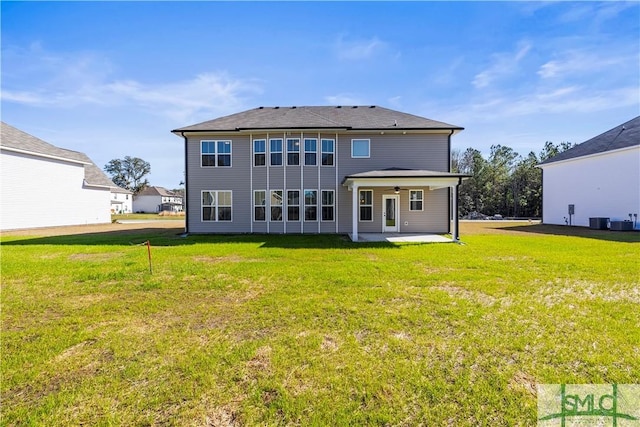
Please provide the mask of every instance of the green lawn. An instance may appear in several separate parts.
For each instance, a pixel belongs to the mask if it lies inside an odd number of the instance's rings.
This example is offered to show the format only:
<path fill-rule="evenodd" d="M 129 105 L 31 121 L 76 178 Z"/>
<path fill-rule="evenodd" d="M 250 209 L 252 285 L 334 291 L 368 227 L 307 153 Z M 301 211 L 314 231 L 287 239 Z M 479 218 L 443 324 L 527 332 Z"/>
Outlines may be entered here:
<path fill-rule="evenodd" d="M 461 235 L 465 244 L 353 244 L 341 236 L 178 236 L 175 229 L 52 237 L 2 236 L 2 311 L 1 370 L 2 425 L 304 425 L 492 425 L 536 425 L 536 383 L 640 383 L 640 233 L 593 232 L 580 230 L 579 236 L 561 235 L 572 228 L 533 225 L 500 230 L 482 230 Z M 153 275 L 149 271 L 146 246 L 137 245 L 149 239 L 152 245 Z"/>
<path fill-rule="evenodd" d="M 112 222 L 120 220 L 180 220 L 185 221 L 185 215 L 162 215 L 155 213 L 131 213 L 129 214 L 112 214 L 111 217 Z"/>

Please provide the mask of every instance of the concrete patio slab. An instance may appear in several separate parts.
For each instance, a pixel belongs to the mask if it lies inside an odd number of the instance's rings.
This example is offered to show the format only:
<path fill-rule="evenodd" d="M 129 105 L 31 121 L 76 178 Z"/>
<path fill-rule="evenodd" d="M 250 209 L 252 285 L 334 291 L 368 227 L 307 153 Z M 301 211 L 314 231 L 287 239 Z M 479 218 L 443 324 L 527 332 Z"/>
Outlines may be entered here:
<path fill-rule="evenodd" d="M 381 242 L 402 243 L 406 242 L 417 243 L 453 243 L 452 239 L 442 235 L 434 234 L 412 233 L 358 233 L 358 242 Z M 353 235 L 349 233 L 349 236 L 353 242 Z"/>

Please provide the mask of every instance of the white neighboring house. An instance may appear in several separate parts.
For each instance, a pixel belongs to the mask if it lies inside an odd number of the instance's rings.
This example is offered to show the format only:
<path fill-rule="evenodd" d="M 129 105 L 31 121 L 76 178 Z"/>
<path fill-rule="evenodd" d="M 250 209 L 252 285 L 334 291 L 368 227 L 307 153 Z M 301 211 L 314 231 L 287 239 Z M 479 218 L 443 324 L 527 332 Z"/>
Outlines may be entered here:
<path fill-rule="evenodd" d="M 117 186 L 111 188 L 111 214 L 127 214 L 133 212 L 133 193 L 129 190 Z"/>
<path fill-rule="evenodd" d="M 635 220 L 640 213 L 640 116 L 608 131 L 551 158 L 538 165 L 542 170 L 543 194 L 543 222 L 549 224 L 590 226 L 590 218 L 608 218 L 612 221 L 623 221 L 633 219 L 636 229 L 640 228 L 640 222 Z M 569 215 L 570 205 L 573 205 L 573 214 Z"/>
<path fill-rule="evenodd" d="M 146 188 L 136 195 L 134 196 L 133 205 L 133 212 L 153 213 L 157 213 L 165 211 L 174 212 L 182 212 L 183 200 L 181 196 L 162 187 L 153 186 Z"/>
<path fill-rule="evenodd" d="M 1 127 L 0 154 L 0 229 L 5 230 L 42 227 L 107 223 L 111 222 L 110 211 L 110 189 L 116 185 L 85 154 L 57 147 L 2 122 Z"/>

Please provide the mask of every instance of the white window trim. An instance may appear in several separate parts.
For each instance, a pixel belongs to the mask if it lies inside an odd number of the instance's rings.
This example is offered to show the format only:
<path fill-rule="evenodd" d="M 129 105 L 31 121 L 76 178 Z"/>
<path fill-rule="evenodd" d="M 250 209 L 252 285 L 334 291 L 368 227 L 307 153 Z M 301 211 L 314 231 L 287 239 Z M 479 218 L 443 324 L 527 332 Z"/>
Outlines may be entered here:
<path fill-rule="evenodd" d="M 233 147 L 232 140 L 224 139 L 226 140 L 200 140 L 200 168 L 215 168 L 219 167 L 223 168 L 232 167 L 233 155 Z M 206 153 L 206 155 L 214 155 L 214 166 L 202 166 L 202 157 L 205 153 L 202 152 L 202 142 L 210 142 L 214 143 L 214 153 Z M 230 162 L 229 166 L 218 166 L 218 155 L 230 155 Z M 218 153 L 218 146 L 217 148 L 219 142 L 228 142 L 230 147 L 230 153 Z"/>
<path fill-rule="evenodd" d="M 286 161 L 285 158 L 285 149 L 284 145 L 285 143 L 285 139 L 283 138 L 270 138 L 269 141 L 269 145 L 268 149 L 269 159 L 268 158 L 269 163 L 269 167 L 282 167 L 284 166 Z M 271 160 L 271 156 L 272 152 L 274 154 L 280 153 L 281 155 L 281 164 L 277 165 L 272 164 Z M 279 141 L 277 140 L 281 141 L 281 151 L 272 151 L 271 148 L 271 142 L 274 141 Z"/>
<path fill-rule="evenodd" d="M 321 216 L 319 215 L 318 208 L 319 201 L 318 198 L 318 193 L 319 193 L 318 189 L 307 189 L 303 190 L 303 203 L 302 220 L 309 223 L 318 222 Z M 306 217 L 306 208 L 307 206 L 312 207 L 310 206 L 315 206 L 316 208 L 316 219 L 311 220 L 307 220 Z M 312 191 L 316 193 L 316 201 L 315 205 L 307 205 L 306 200 L 306 192 L 309 192 L 307 191 Z"/>
<path fill-rule="evenodd" d="M 318 154 L 318 138 L 303 138 L 302 140 L 304 145 L 303 146 L 303 154 L 304 158 L 302 163 L 304 166 L 313 167 L 317 167 L 321 161 L 319 163 Z M 314 165 L 307 165 L 306 162 L 306 156 L 307 152 L 306 147 L 306 141 L 309 140 L 315 141 L 315 145 L 316 147 L 315 151 L 309 151 L 309 153 L 314 153 L 316 161 Z"/>
<path fill-rule="evenodd" d="M 283 162 L 288 166 L 300 166 L 301 162 L 300 155 L 301 157 L 301 143 L 300 138 L 286 138 L 284 141 L 283 145 L 286 145 L 283 148 L 286 153 L 285 155 L 286 157 L 286 162 Z M 289 164 L 289 141 L 297 141 L 298 143 L 298 151 L 291 151 L 291 153 L 297 153 L 298 155 L 298 164 Z"/>
<path fill-rule="evenodd" d="M 254 190 L 253 195 L 253 221 L 261 223 L 266 222 L 267 218 L 267 190 Z M 265 210 L 265 219 L 260 220 L 256 219 L 255 215 L 255 211 L 256 207 L 263 207 Z M 256 205 L 256 193 L 258 193 L 260 192 L 264 193 L 264 205 Z"/>
<path fill-rule="evenodd" d="M 331 138 L 321 138 L 320 143 L 320 152 L 321 152 L 319 165 L 325 167 L 335 167 L 336 159 L 335 153 L 336 147 L 336 143 L 335 139 Z M 324 154 L 332 154 L 333 156 L 333 163 L 330 165 L 323 165 L 322 162 L 322 158 Z M 326 141 L 324 140 L 333 142 L 333 151 L 329 152 L 326 152 L 323 150 L 322 141 Z"/>
<path fill-rule="evenodd" d="M 358 200 L 358 221 L 361 222 L 373 222 L 374 220 L 373 203 L 374 203 L 373 196 L 373 190 L 369 189 L 359 189 Z M 361 207 L 371 207 L 371 219 L 369 220 L 363 220 L 361 217 Z M 361 204 L 360 192 L 370 192 L 371 194 L 371 204 Z"/>
<path fill-rule="evenodd" d="M 409 211 L 414 212 L 420 212 L 424 211 L 424 190 L 420 189 L 410 189 L 409 192 Z M 411 204 L 412 201 L 411 196 L 411 192 L 418 192 L 421 194 L 421 198 L 419 200 L 421 202 L 421 209 L 412 209 Z M 419 201 L 417 200 L 415 200 L 415 201 Z"/>
<path fill-rule="evenodd" d="M 252 141 L 252 145 L 253 165 L 255 167 L 266 167 L 267 165 L 267 140 L 262 138 L 257 138 L 259 139 L 253 139 Z M 255 162 L 255 158 L 256 154 L 261 154 L 265 155 L 265 164 L 261 165 L 256 165 Z M 263 140 L 265 148 L 264 152 L 258 152 L 256 153 L 255 148 L 255 142 L 258 142 Z"/>
<path fill-rule="evenodd" d="M 201 196 L 200 200 L 201 202 L 200 215 L 200 219 L 201 223 L 210 223 L 217 222 L 228 223 L 233 222 L 233 190 L 201 190 Z M 218 209 L 221 207 L 231 207 L 231 219 L 228 221 L 222 221 L 218 219 Z M 220 206 L 218 202 L 219 198 L 218 193 L 225 192 L 231 193 L 231 205 L 224 205 Z M 202 205 L 202 196 L 204 192 L 211 193 L 215 193 L 215 203 L 212 205 Z M 205 207 L 209 207 L 214 208 L 215 211 L 214 220 L 207 220 L 203 219 L 202 210 Z"/>
<path fill-rule="evenodd" d="M 329 190 L 321 190 L 320 193 L 320 220 L 323 222 L 335 222 L 336 218 L 335 205 L 336 207 L 335 198 L 335 190 L 331 189 Z M 322 211 L 324 207 L 331 207 L 333 211 L 333 219 L 331 220 L 326 220 L 322 218 Z M 330 192 L 333 194 L 332 199 L 333 203 L 328 205 L 323 204 L 322 195 L 323 192 Z"/>
<path fill-rule="evenodd" d="M 362 138 L 351 139 L 351 158 L 370 158 L 371 154 L 371 141 L 370 139 Z M 368 145 L 368 154 L 365 156 L 354 156 L 354 151 L 353 153 L 354 146 L 354 142 L 356 141 L 367 141 Z"/>
<path fill-rule="evenodd" d="M 285 191 L 286 199 L 286 222 L 297 223 L 295 222 L 300 222 L 304 219 L 301 215 L 301 191 L 298 189 L 289 189 Z M 288 210 L 290 206 L 289 205 L 289 200 L 288 193 L 291 191 L 297 191 L 298 193 L 298 204 L 296 205 L 291 205 L 291 207 L 298 207 L 298 219 L 296 220 L 290 220 L 289 218 L 289 214 Z"/>
<path fill-rule="evenodd" d="M 280 189 L 271 189 L 268 193 L 269 197 L 268 198 L 268 203 L 269 207 L 268 211 L 269 215 L 268 217 L 270 222 L 280 223 L 284 221 L 284 217 L 285 213 L 284 210 L 285 206 L 284 195 L 286 194 L 284 190 Z M 272 207 L 281 207 L 281 220 L 273 220 L 271 211 Z M 277 205 L 272 205 L 271 201 L 272 199 L 272 194 L 275 192 L 281 192 L 281 204 Z"/>

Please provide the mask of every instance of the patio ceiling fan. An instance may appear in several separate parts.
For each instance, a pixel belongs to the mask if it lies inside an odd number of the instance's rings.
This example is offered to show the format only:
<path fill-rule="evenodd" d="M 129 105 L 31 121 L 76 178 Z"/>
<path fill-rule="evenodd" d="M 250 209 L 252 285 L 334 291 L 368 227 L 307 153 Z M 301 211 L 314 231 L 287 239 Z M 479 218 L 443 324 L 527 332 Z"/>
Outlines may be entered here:
<path fill-rule="evenodd" d="M 388 191 L 392 191 L 396 194 L 399 194 L 401 190 L 402 191 L 408 191 L 408 189 L 402 188 L 398 186 L 395 186 L 395 187 L 383 190 L 386 192 Z"/>

